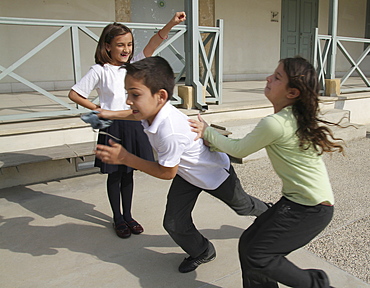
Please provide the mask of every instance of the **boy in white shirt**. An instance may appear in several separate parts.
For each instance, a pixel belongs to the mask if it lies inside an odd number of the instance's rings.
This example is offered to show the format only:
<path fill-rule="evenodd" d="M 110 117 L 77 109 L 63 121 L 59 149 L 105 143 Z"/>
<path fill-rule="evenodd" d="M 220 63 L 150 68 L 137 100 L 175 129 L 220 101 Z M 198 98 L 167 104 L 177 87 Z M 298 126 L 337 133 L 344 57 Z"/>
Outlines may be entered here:
<path fill-rule="evenodd" d="M 162 58 L 157 56 L 146 58 L 134 63 L 125 65 L 127 72 L 125 80 L 125 87 L 128 93 L 127 104 L 131 107 L 134 119 L 141 120 L 142 124 L 152 146 L 158 155 L 158 162 L 152 162 L 138 157 L 130 153 L 119 144 L 110 141 L 111 146 L 97 145 L 96 156 L 104 162 L 111 164 L 123 164 L 135 168 L 160 179 L 173 180 L 167 196 L 167 202 L 163 225 L 166 230 L 176 243 L 190 256 L 184 259 L 178 270 L 183 273 L 195 270 L 201 264 L 215 259 L 216 253 L 212 243 L 197 230 L 192 221 L 191 214 L 199 194 L 203 190 L 224 202 L 239 215 L 258 216 L 268 209 L 268 205 L 260 200 L 245 193 L 227 155 L 220 152 L 211 152 L 201 139 L 194 141 L 196 134 L 191 131 L 187 116 L 171 105 L 169 101 L 172 95 L 174 87 L 174 74 L 170 65 Z M 108 111 L 102 110 L 100 116 L 104 118 L 113 119 L 120 118 L 119 111 Z"/>

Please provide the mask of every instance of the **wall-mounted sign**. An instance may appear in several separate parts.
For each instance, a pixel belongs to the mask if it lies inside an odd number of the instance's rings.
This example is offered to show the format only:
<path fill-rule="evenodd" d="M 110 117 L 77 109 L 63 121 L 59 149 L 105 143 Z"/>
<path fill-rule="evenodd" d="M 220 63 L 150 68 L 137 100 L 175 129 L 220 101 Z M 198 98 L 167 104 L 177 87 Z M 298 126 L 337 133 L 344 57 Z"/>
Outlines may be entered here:
<path fill-rule="evenodd" d="M 279 12 L 275 11 L 271 11 L 271 22 L 279 22 L 278 18 L 279 14 Z"/>

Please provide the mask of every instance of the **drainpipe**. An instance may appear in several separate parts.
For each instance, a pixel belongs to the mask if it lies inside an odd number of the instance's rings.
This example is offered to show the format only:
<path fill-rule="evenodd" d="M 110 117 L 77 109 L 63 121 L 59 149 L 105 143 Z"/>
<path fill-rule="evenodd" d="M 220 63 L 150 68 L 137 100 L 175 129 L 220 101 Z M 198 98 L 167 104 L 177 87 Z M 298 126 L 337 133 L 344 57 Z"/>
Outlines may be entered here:
<path fill-rule="evenodd" d="M 332 42 L 329 61 L 329 65 L 328 74 L 330 75 L 330 79 L 335 79 L 335 66 L 336 62 L 337 42 L 337 32 L 338 4 L 338 0 L 331 0 L 330 3 L 330 10 L 331 17 L 329 17 L 329 33 L 332 37 Z"/>
<path fill-rule="evenodd" d="M 199 5 L 198 0 L 185 0 L 186 13 L 187 17 L 187 30 L 185 38 L 185 51 L 186 71 L 186 75 L 185 86 L 193 86 L 194 96 L 194 103 L 197 108 L 202 111 L 208 110 L 208 105 L 204 103 L 203 96 L 203 85 L 199 82 L 200 77 L 199 70 L 199 36 L 200 38 L 199 29 Z"/>
<path fill-rule="evenodd" d="M 329 20 L 329 29 L 328 34 L 332 36 L 332 40 L 330 52 L 328 59 L 327 72 L 327 77 L 325 86 L 325 95 L 330 96 L 336 96 L 340 94 L 340 79 L 335 79 L 336 60 L 337 50 L 337 35 L 338 13 L 338 0 L 330 0 L 329 11 L 330 15 Z"/>

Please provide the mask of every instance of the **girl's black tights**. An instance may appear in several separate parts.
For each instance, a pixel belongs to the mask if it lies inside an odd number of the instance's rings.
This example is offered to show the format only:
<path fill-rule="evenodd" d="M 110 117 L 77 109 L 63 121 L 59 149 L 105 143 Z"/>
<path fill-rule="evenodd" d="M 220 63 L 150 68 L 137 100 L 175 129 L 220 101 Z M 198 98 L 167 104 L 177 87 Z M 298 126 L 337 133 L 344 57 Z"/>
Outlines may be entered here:
<path fill-rule="evenodd" d="M 112 209 L 114 221 L 116 225 L 117 225 L 125 221 L 127 222 L 132 221 L 131 211 L 133 192 L 133 170 L 129 173 L 125 173 L 120 171 L 117 171 L 108 175 L 107 184 L 107 189 L 109 201 Z M 120 209 L 122 204 L 122 210 Z"/>

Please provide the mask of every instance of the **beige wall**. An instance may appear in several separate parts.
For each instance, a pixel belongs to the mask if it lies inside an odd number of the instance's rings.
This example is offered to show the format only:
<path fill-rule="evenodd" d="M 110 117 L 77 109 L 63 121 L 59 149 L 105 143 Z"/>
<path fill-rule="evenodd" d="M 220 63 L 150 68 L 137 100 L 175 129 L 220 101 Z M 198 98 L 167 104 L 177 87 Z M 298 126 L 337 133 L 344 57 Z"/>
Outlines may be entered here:
<path fill-rule="evenodd" d="M 238 0 L 228 1 L 216 0 L 215 11 L 216 19 L 224 19 L 224 68 L 225 80 L 242 80 L 250 78 L 254 79 L 257 78 L 264 79 L 267 74 L 272 72 L 276 67 L 280 53 L 280 14 L 279 17 L 279 22 L 271 22 L 271 11 L 281 11 L 281 0 L 268 0 L 264 1 L 258 0 Z"/>
<path fill-rule="evenodd" d="M 280 57 L 281 9 L 281 0 L 199 0 L 201 25 L 211 25 L 216 19 L 224 19 L 224 79 L 233 81 L 253 79 L 263 79 L 274 70 Z M 70 20 L 115 21 L 115 7 L 126 14 L 121 16 L 128 20 L 131 16 L 127 10 L 132 0 L 31 0 L 0 0 L 0 16 Z M 43 87 L 53 89 L 68 87 L 73 81 L 72 58 L 69 33 L 65 33 L 62 37 L 37 54 L 25 64 L 14 71 L 21 76 L 32 81 L 45 82 Z M 57 30 L 56 28 L 42 28 L 0 25 L 0 65 L 8 67 L 47 37 Z M 363 37 L 365 26 L 366 0 L 339 0 L 339 11 L 338 36 L 346 36 Z M 94 54 L 96 43 L 80 32 L 81 39 L 86 39 L 81 43 L 83 75 L 94 62 Z M 319 0 L 319 34 L 328 34 L 329 0 Z M 10 82 L 15 87 L 19 84 L 9 76 L 0 81 L 0 92 L 9 88 Z M 355 59 L 361 54 L 363 45 L 359 44 L 350 44 L 349 49 Z M 338 51 L 339 72 L 345 71 L 349 66 L 348 62 Z M 279 12 L 278 22 L 271 22 L 271 11 Z M 370 70 L 370 57 L 361 65 L 366 71 Z M 97 28 L 94 32 L 99 35 L 101 30 Z"/>
<path fill-rule="evenodd" d="M 366 10 L 366 4 L 367 0 L 358 0 L 354 1 L 350 0 L 340 0 L 338 10 L 338 21 L 337 34 L 338 36 L 363 38 L 365 34 Z M 328 35 L 328 27 L 329 5 L 329 0 L 320 0 L 319 9 L 319 34 Z M 363 44 L 357 43 L 343 42 L 344 47 L 347 49 L 351 56 L 356 61 L 363 51 Z M 351 67 L 349 62 L 345 58 L 342 52 L 338 50 L 337 53 L 337 71 L 338 77 L 340 76 Z M 370 56 L 367 57 L 360 66 L 363 71 L 370 73 Z"/>
<path fill-rule="evenodd" d="M 64 0 L 0 0 L 0 17 L 7 17 L 46 19 L 69 20 L 106 21 L 114 21 L 115 15 L 115 0 L 80 0 L 76 1 Z M 16 73 L 25 78 L 35 82 L 47 90 L 56 90 L 68 88 L 73 84 L 72 53 L 70 41 L 71 37 L 69 32 L 66 32 L 14 71 Z M 0 65 L 8 67 L 35 47 L 59 29 L 55 27 L 44 27 L 12 25 L 10 26 L 0 25 Z M 83 33 L 80 34 L 81 39 L 87 39 L 81 42 L 81 60 L 83 69 L 82 73 L 86 73 L 88 68 L 94 63 L 94 55 L 96 43 Z M 0 81 L 0 92 L 10 90 L 14 92 L 30 89 L 9 76 Z M 99 35 L 102 29 L 93 29 L 94 32 Z"/>
<path fill-rule="evenodd" d="M 233 80 L 256 79 L 263 78 L 266 73 L 271 73 L 275 68 L 280 56 L 281 10 L 281 0 L 235 0 L 229 1 L 215 0 L 215 19 L 224 19 L 224 80 Z M 366 13 L 366 0 L 339 0 L 338 23 L 338 36 L 364 37 Z M 328 35 L 329 0 L 319 0 L 319 33 Z M 363 44 L 348 44 L 347 42 L 346 46 L 355 59 L 361 54 L 363 48 Z M 348 61 L 342 55 L 338 50 L 338 72 L 346 71 L 349 67 Z M 365 71 L 370 71 L 370 55 L 361 66 Z M 271 11 L 279 12 L 278 18 L 279 22 L 271 22 Z"/>
<path fill-rule="evenodd" d="M 110 21 L 114 20 L 115 14 L 115 0 L 30 0 L 0 0 L 0 17 L 7 17 L 31 18 L 50 19 L 79 20 L 100 21 Z"/>
<path fill-rule="evenodd" d="M 367 0 L 340 0 L 338 10 L 338 36 L 357 37 L 361 38 L 364 37 L 365 30 L 366 12 L 366 4 Z M 319 0 L 319 34 L 328 34 L 328 27 L 329 5 L 330 0 Z"/>
<path fill-rule="evenodd" d="M 121 22 L 131 22 L 131 0 L 115 0 L 115 20 Z"/>
<path fill-rule="evenodd" d="M 199 3 L 199 25 L 202 26 L 215 26 L 215 1 L 217 0 L 200 0 Z"/>
<path fill-rule="evenodd" d="M 366 12 L 366 4 L 367 0 L 358 0 L 354 1 L 348 0 L 345 1 L 341 0 L 338 13 L 338 36 L 355 37 L 363 38 L 365 34 Z M 360 43 L 353 43 L 343 42 L 343 44 L 348 50 L 355 61 L 356 61 L 363 51 L 364 45 Z M 345 58 L 342 53 L 338 51 L 338 72 L 347 71 L 351 67 L 349 62 Z M 360 67 L 365 71 L 370 72 L 370 54 L 366 60 L 362 63 Z"/>

